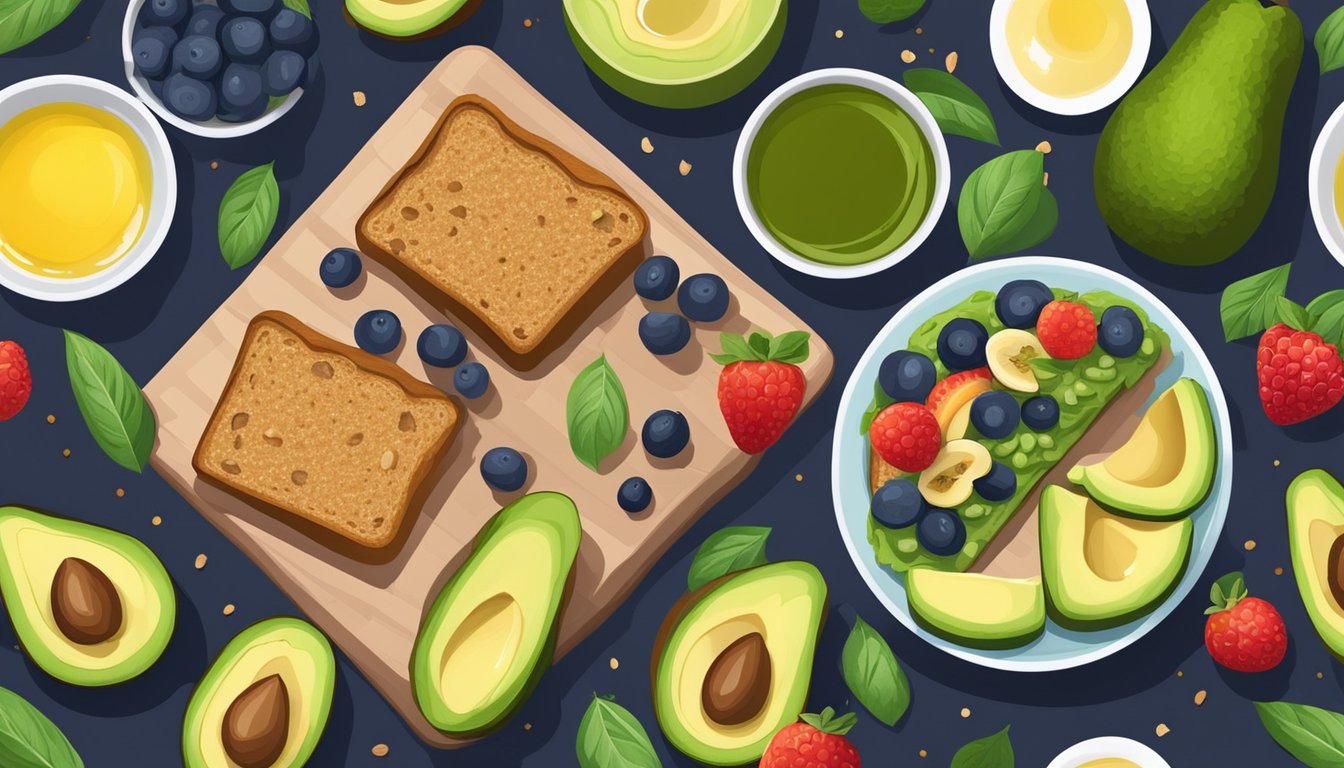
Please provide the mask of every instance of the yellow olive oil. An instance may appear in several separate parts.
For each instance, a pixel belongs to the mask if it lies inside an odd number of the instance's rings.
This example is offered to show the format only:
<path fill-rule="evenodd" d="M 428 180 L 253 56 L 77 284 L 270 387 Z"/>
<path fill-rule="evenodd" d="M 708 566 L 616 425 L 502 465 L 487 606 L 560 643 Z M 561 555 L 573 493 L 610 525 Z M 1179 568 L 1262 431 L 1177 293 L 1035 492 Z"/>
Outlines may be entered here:
<path fill-rule="evenodd" d="M 1007 14 L 1006 38 L 1015 66 L 1028 82 L 1043 93 L 1062 98 L 1083 96 L 1103 88 L 1118 76 L 1133 48 L 1133 24 L 1125 0 L 1014 0 Z"/>
<path fill-rule="evenodd" d="M 1077 768 L 1141 768 L 1138 764 L 1124 758 L 1102 758 L 1100 759 L 1092 760 L 1082 764 Z"/>
<path fill-rule="evenodd" d="M 1344 223 L 1344 154 L 1342 154 L 1336 165 L 1333 182 L 1334 198 L 1334 206 L 1337 217 L 1343 225 Z"/>

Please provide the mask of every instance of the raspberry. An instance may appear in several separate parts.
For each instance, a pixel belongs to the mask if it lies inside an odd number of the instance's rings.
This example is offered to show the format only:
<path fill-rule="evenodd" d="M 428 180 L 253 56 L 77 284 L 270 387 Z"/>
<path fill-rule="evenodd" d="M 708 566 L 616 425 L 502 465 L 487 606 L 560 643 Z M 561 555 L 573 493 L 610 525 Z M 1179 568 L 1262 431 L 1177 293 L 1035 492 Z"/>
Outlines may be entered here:
<path fill-rule="evenodd" d="M 25 352 L 15 341 L 0 341 L 0 421 L 7 420 L 18 414 L 27 402 L 32 390 L 31 374 Z"/>
<path fill-rule="evenodd" d="M 932 464 L 941 447 L 942 437 L 940 426 L 932 411 L 925 406 L 917 403 L 904 402 L 891 404 L 878 413 L 870 426 L 869 435 L 871 446 L 885 462 L 904 472 L 914 473 L 922 471 Z"/>
<path fill-rule="evenodd" d="M 1080 303 L 1061 300 L 1049 302 L 1042 310 L 1036 325 L 1036 335 L 1046 353 L 1057 359 L 1078 359 L 1088 354 L 1095 345 L 1097 337 L 1097 325 L 1095 317 L 1090 308 Z"/>
<path fill-rule="evenodd" d="M 1266 330 L 1260 340 L 1257 354 L 1259 394 L 1266 415 L 1274 424 L 1287 425 L 1301 422 L 1332 408 L 1344 395 L 1344 366 L 1334 345 L 1324 343 L 1319 335 L 1310 331 L 1295 330 L 1280 322 Z"/>

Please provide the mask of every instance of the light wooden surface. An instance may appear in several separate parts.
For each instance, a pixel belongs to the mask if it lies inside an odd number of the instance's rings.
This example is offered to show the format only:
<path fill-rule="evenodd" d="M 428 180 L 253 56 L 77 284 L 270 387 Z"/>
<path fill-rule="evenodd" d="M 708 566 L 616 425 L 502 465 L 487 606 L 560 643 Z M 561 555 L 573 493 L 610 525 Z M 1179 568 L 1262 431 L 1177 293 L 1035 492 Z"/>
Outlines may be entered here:
<path fill-rule="evenodd" d="M 755 464 L 732 444 L 717 408 L 716 386 L 719 367 L 706 354 L 719 351 L 718 332 L 811 330 L 698 235 L 621 162 L 486 49 L 466 46 L 446 57 L 282 238 L 235 293 L 211 316 L 145 389 L 160 426 L 151 463 L 201 514 L 251 557 L 342 650 L 426 742 L 442 748 L 461 744 L 434 730 L 417 711 L 408 678 L 409 655 L 423 613 L 482 525 L 503 504 L 525 491 L 552 490 L 571 495 L 581 511 L 584 530 L 573 596 L 561 622 L 558 654 L 573 648 L 621 603 L 666 548 Z M 451 371 L 427 370 L 415 353 L 415 338 L 426 325 L 446 318 L 371 259 L 364 259 L 365 276 L 348 289 L 329 291 L 318 279 L 319 260 L 334 246 L 354 246 L 354 222 L 384 184 L 408 159 L 454 97 L 473 92 L 492 101 L 525 128 L 554 142 L 615 179 L 649 214 L 651 251 L 675 257 L 684 276 L 705 271 L 722 275 L 735 297 L 727 318 L 696 329 L 688 349 L 660 359 L 645 351 L 637 336 L 637 321 L 649 308 L 627 282 L 597 309 L 566 344 L 532 370 L 520 375 L 506 367 L 465 327 L 473 355 L 491 370 L 492 392 L 467 404 L 467 421 L 436 476 L 438 480 L 401 553 L 388 564 L 370 565 L 344 558 L 197 478 L 189 460 L 227 377 L 249 319 L 264 309 L 283 309 L 330 337 L 350 343 L 355 319 L 372 308 L 390 309 L 402 319 L 407 341 L 391 356 L 410 373 L 451 391 Z M 565 398 L 575 374 L 603 353 L 625 384 L 632 426 L 622 446 L 594 473 L 572 456 L 565 431 Z M 692 445 L 674 460 L 650 459 L 639 445 L 637 434 L 646 416 L 660 408 L 680 409 L 691 423 Z M 532 470 L 527 486 L 517 494 L 494 494 L 481 479 L 477 462 L 486 449 L 513 446 L 529 457 Z M 633 474 L 648 478 L 656 498 L 650 510 L 632 519 L 614 503 L 619 484 Z M 808 382 L 806 408 L 831 377 L 834 357 L 814 333 L 804 372 Z"/>

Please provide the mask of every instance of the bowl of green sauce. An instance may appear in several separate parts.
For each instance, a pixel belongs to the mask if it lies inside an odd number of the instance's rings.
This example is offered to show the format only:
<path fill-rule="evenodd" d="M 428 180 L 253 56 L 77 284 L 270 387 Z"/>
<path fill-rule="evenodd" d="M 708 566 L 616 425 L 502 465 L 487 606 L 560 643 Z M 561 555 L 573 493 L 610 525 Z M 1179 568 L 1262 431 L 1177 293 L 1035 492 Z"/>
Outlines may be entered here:
<path fill-rule="evenodd" d="M 858 69 L 836 68 L 808 72 L 786 83 L 765 99 L 748 119 L 737 144 L 733 169 L 736 201 L 745 223 L 762 246 L 777 260 L 800 272 L 826 278 L 858 278 L 887 269 L 913 253 L 934 228 L 945 206 L 951 183 L 946 145 L 933 117 L 913 93 L 886 77 Z"/>

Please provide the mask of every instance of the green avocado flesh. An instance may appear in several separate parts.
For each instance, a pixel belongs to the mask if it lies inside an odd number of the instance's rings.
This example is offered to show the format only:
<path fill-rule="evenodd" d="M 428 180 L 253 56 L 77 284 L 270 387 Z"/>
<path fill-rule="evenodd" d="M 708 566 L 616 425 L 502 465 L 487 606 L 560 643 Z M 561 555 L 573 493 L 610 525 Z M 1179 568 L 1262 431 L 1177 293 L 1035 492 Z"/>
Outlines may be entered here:
<path fill-rule="evenodd" d="M 299 768 L 307 764 L 328 722 L 335 680 L 335 662 L 332 649 L 325 636 L 308 622 L 292 617 L 277 617 L 258 622 L 239 633 L 221 651 L 198 684 L 188 704 L 183 720 L 182 749 L 185 768 L 238 768 L 229 745 L 241 743 L 227 736 L 240 730 L 235 722 L 272 724 L 258 739 L 273 746 L 265 763 L 268 768 Z M 267 717 L 277 709 L 273 706 L 258 709 L 246 707 L 247 693 L 259 683 L 278 682 L 284 700 L 283 717 Z M 234 703 L 241 703 L 237 718 L 230 715 Z"/>
<path fill-rule="evenodd" d="M 524 701 L 552 660 L 561 612 L 582 535 L 578 510 L 568 497 L 551 491 L 524 495 L 499 511 L 479 534 L 471 554 L 442 589 L 423 619 L 410 661 L 410 676 L 416 702 L 430 723 L 448 735 L 463 737 L 481 735 L 504 724 Z"/>
<path fill-rule="evenodd" d="M 1143 323 L 1145 336 L 1139 351 L 1128 359 L 1108 355 L 1099 345 L 1082 358 L 1070 361 L 1050 361 L 1052 368 L 1035 370 L 1040 393 L 1009 392 L 1021 402 L 1037 394 L 1051 395 L 1060 407 L 1059 424 L 1040 434 L 1021 423 L 1008 437 L 996 441 L 979 435 L 972 426 L 966 434 L 987 448 L 993 460 L 1009 465 L 1017 476 L 1017 491 L 1009 499 L 993 503 L 975 493 L 957 510 L 967 529 L 967 540 L 960 552 L 946 556 L 933 555 L 919 545 L 914 527 L 888 529 L 869 517 L 868 534 L 878 562 L 901 572 L 920 566 L 950 571 L 966 571 L 1007 522 L 1041 478 L 1063 458 L 1117 394 L 1137 383 L 1152 368 L 1169 341 L 1164 331 L 1149 321 L 1145 312 L 1132 302 L 1107 291 L 1090 291 L 1073 298 L 1091 308 L 1097 318 L 1107 307 L 1121 305 L 1133 309 Z M 949 374 L 936 353 L 940 329 L 949 321 L 962 316 L 982 323 L 991 336 L 1005 327 L 994 309 L 995 292 L 978 291 L 957 305 L 928 319 L 911 337 L 907 348 L 924 354 L 934 362 L 940 380 Z M 874 415 L 891 402 L 878 384 L 874 384 L 875 397 L 867 413 Z M 1055 287 L 1057 298 L 1067 293 Z M 870 418 L 864 420 L 865 433 Z"/>
<path fill-rule="evenodd" d="M 1045 600 L 1040 578 L 1001 578 L 984 574 L 948 572 L 918 567 L 908 572 L 906 586 L 910 610 L 916 622 L 934 634 L 962 645 L 988 649 L 1005 649 L 1025 645 L 1043 632 L 1046 616 Z"/>
<path fill-rule="evenodd" d="M 421 36 L 430 33 L 450 20 L 466 4 L 468 0 L 345 0 L 347 13 L 361 26 L 379 35 L 396 38 Z"/>
<path fill-rule="evenodd" d="M 144 672 L 162 655 L 175 627 L 176 599 L 171 580 L 159 559 L 139 540 L 109 529 L 16 506 L 0 507 L 0 592 L 20 644 L 36 664 L 53 677 L 77 686 L 104 686 L 124 682 Z M 108 618 L 96 631 L 87 623 L 69 624 L 58 620 L 55 593 L 70 580 L 57 578 L 74 566 L 94 575 L 108 597 L 101 604 L 106 607 L 115 604 L 119 619 Z M 88 582 L 74 588 L 78 594 L 89 595 Z M 107 618 L 114 614 L 107 610 L 98 612 Z"/>
<path fill-rule="evenodd" d="M 834 84 L 814 87 L 789 97 L 766 117 L 751 144 L 747 159 L 746 184 L 753 208 L 765 229 L 783 246 L 806 259 L 825 264 L 845 266 L 870 262 L 894 251 L 914 234 L 929 212 L 936 188 L 935 163 L 931 146 L 912 117 L 888 97 L 863 87 Z"/>
<path fill-rule="evenodd" d="M 1344 659 L 1344 487 L 1332 476 L 1322 469 L 1312 469 L 1301 474 L 1291 483 L 1287 492 L 1287 512 L 1289 535 L 1289 546 L 1296 583 L 1305 607 L 1321 640 L 1337 658 Z"/>
<path fill-rule="evenodd" d="M 758 762 L 775 732 L 796 721 L 805 708 L 817 639 L 827 610 L 827 587 L 818 569 L 802 561 L 781 561 L 727 575 L 684 597 L 668 614 L 655 642 L 652 661 L 653 701 L 657 721 L 669 743 L 698 763 L 716 766 L 733 766 Z M 723 693 L 722 698 L 708 699 L 711 689 Z M 734 701 L 736 706 L 717 706 L 724 701 Z M 752 653 L 738 653 L 748 647 Z"/>

